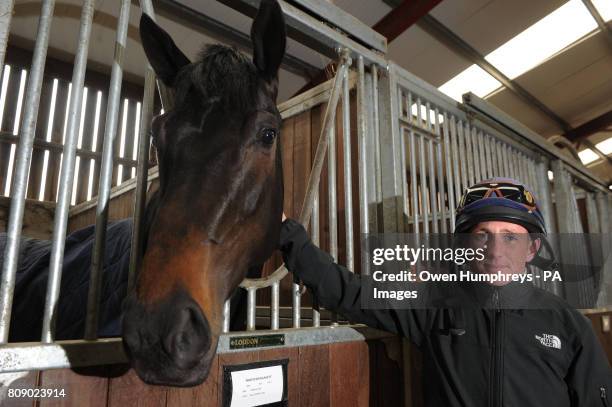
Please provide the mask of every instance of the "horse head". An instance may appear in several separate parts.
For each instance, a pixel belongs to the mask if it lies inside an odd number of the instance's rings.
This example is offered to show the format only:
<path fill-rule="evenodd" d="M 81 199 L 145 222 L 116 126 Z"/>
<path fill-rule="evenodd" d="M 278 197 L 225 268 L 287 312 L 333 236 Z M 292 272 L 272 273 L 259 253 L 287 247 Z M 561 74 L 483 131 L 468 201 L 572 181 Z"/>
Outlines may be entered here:
<path fill-rule="evenodd" d="M 244 278 L 249 267 L 263 263 L 274 250 L 279 238 L 283 196 L 280 138 L 281 118 L 276 106 L 278 71 L 285 49 L 286 35 L 282 11 L 276 1 L 263 0 L 252 26 L 253 59 L 249 59 L 233 48 L 217 45 L 206 46 L 195 62 L 191 62 L 179 49 L 168 34 L 146 15 L 141 17 L 140 34 L 146 55 L 158 78 L 174 92 L 174 106 L 152 121 L 152 137 L 158 153 L 160 184 L 157 194 L 147 207 L 148 230 L 143 258 L 132 290 L 124 302 L 123 325 L 124 346 L 135 370 L 146 383 L 185 386 L 200 384 L 207 377 L 221 331 L 223 305 Z"/>

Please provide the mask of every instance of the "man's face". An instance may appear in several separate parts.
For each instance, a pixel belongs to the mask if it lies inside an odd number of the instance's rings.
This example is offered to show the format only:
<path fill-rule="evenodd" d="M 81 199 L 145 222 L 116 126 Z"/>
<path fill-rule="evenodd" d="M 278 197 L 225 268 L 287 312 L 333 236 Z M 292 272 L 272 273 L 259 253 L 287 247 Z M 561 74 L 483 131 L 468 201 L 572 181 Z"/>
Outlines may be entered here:
<path fill-rule="evenodd" d="M 527 230 L 522 226 L 513 223 L 501 221 L 488 221 L 477 224 L 471 233 L 470 239 L 473 248 L 484 248 L 484 260 L 472 262 L 472 270 L 478 273 L 489 274 L 501 274 L 506 276 L 502 281 L 496 281 L 491 284 L 501 287 L 511 281 L 511 275 L 524 273 L 526 263 L 532 260 L 538 251 L 540 244 L 540 240 L 532 240 Z"/>

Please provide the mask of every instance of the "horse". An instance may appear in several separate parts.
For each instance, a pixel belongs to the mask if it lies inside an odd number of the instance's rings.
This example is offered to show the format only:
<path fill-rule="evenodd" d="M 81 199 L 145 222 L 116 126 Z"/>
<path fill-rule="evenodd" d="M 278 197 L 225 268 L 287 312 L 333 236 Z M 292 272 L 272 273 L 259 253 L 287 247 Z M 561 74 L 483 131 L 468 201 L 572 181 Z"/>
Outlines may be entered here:
<path fill-rule="evenodd" d="M 128 294 L 123 304 L 122 334 L 125 351 L 139 377 L 148 384 L 180 386 L 195 386 L 207 379 L 222 328 L 223 303 L 235 292 L 249 269 L 258 269 L 276 248 L 280 234 L 283 194 L 280 135 L 281 117 L 276 105 L 278 89 L 278 71 L 285 51 L 286 31 L 282 10 L 276 0 L 262 0 L 251 29 L 253 52 L 252 61 L 234 48 L 216 44 L 206 46 L 194 62 L 189 60 L 164 30 L 144 13 L 140 21 L 140 35 L 145 53 L 159 80 L 174 92 L 174 103 L 172 108 L 153 119 L 151 126 L 153 143 L 157 150 L 159 166 L 159 188 L 146 205 L 146 239 L 141 265 L 137 272 L 133 289 Z"/>

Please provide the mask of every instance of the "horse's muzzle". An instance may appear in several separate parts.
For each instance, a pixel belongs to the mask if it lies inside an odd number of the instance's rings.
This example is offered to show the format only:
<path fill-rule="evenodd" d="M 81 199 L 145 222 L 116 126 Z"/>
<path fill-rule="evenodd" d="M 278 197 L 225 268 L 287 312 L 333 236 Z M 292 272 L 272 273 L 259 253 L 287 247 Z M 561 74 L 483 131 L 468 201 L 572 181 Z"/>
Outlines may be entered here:
<path fill-rule="evenodd" d="M 142 305 L 132 294 L 124 302 L 123 327 L 123 341 L 126 352 L 139 376 L 147 383 L 180 386 L 188 386 L 201 383 L 206 378 L 214 352 L 212 348 L 213 338 L 209 324 L 199 305 L 184 290 L 177 290 L 167 299 L 157 304 L 149 306 Z"/>

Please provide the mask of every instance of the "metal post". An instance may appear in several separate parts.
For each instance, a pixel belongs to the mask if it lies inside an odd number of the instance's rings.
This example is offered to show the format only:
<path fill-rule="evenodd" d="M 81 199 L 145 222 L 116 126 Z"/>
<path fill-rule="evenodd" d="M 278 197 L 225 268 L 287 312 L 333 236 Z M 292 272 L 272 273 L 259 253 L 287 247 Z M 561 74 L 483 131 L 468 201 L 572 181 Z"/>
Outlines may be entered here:
<path fill-rule="evenodd" d="M 337 224 L 337 203 L 336 172 L 336 159 L 335 126 L 331 126 L 329 137 L 328 162 L 328 198 L 329 242 L 329 246 L 330 254 L 335 261 L 338 262 L 338 247 Z M 332 315 L 332 324 L 337 324 L 337 316 L 334 312 Z M 295 325 L 295 320 L 294 322 L 294 327 L 300 327 Z"/>
<path fill-rule="evenodd" d="M 457 137 L 457 127 L 461 125 L 456 123 L 456 119 L 453 115 L 450 118 L 450 126 L 449 126 L 451 141 L 451 148 L 453 159 L 453 170 L 452 172 L 454 180 L 455 201 L 458 203 L 463 192 L 463 188 L 461 187 L 459 169 L 459 154 Z"/>
<path fill-rule="evenodd" d="M 231 312 L 230 308 L 231 300 L 227 299 L 224 303 L 222 315 L 223 320 L 222 325 L 222 333 L 228 333 L 230 328 L 230 312 Z"/>
<path fill-rule="evenodd" d="M 247 291 L 247 331 L 251 331 L 255 330 L 256 324 L 255 320 L 256 312 L 256 288 L 249 288 Z"/>
<path fill-rule="evenodd" d="M 474 157 L 474 176 L 476 181 L 479 182 L 484 179 L 481 173 L 481 169 L 480 152 L 481 146 L 479 142 L 478 135 L 478 129 L 473 125 L 471 129 L 471 134 L 472 146 Z"/>
<path fill-rule="evenodd" d="M 280 283 L 277 281 L 273 283 L 271 290 L 272 290 L 271 295 L 271 330 L 275 330 L 279 329 L 279 289 Z"/>
<path fill-rule="evenodd" d="M 465 129 L 464 123 L 460 120 L 457 124 L 458 148 L 459 154 L 461 158 L 460 160 L 461 170 L 461 191 L 463 191 L 470 186 L 468 178 L 467 167 L 467 162 L 466 157 L 467 153 L 466 149 L 464 129 Z"/>
<path fill-rule="evenodd" d="M 72 93 L 70 102 L 68 122 L 60 178 L 60 190 L 55 212 L 55 217 L 49 275 L 43 321 L 42 334 L 42 342 L 49 343 L 53 341 L 54 331 L 55 312 L 60 291 L 63 258 L 69 208 L 73 185 L 76 155 L 76 147 L 84 86 L 84 82 L 88 51 L 94 8 L 94 0 L 85 0 L 82 7 L 81 22 L 77 51 L 72 78 Z"/>
<path fill-rule="evenodd" d="M 100 171 L 99 186 L 96 211 L 96 222 L 91 274 L 88 297 L 87 314 L 85 333 L 85 339 L 97 339 L 97 332 L 101 282 L 104 260 L 107 220 L 108 222 L 108 206 L 112 181 L 113 163 L 113 152 L 114 140 L 117 132 L 122 78 L 122 70 L 126 44 L 126 40 L 129 20 L 130 0 L 122 0 L 119 18 L 117 26 L 115 45 L 109 90 L 109 96 L 107 105 L 102 157 L 102 161 Z"/>
<path fill-rule="evenodd" d="M 358 134 L 359 174 L 360 223 L 362 233 L 369 233 L 370 221 L 368 187 L 368 170 L 365 164 L 368 162 L 368 152 L 367 147 L 368 143 L 367 136 L 367 127 L 365 105 L 365 78 L 363 58 L 358 58 L 357 100 L 358 106 L 357 110 L 358 118 Z M 375 120 L 374 125 L 377 126 L 378 124 Z M 379 158 L 375 155 L 375 159 Z"/>
<path fill-rule="evenodd" d="M 429 139 L 427 143 L 428 147 L 429 173 L 429 200 L 430 208 L 432 215 L 432 230 L 434 234 L 439 232 L 438 218 L 437 201 L 436 184 L 434 164 L 435 163 L 434 156 L 434 151 L 433 146 L 435 140 Z"/>
<path fill-rule="evenodd" d="M 487 178 L 491 178 L 494 177 L 493 166 L 492 162 L 494 157 L 493 156 L 491 145 L 492 141 L 492 139 L 489 135 L 485 135 L 485 154 L 486 164 L 487 174 Z"/>
<path fill-rule="evenodd" d="M 0 344 L 6 343 L 8 339 L 16 272 L 19 258 L 19 246 L 24 213 L 28 174 L 30 165 L 43 77 L 45 61 L 55 1 L 51 0 L 44 0 L 42 6 L 29 80 L 25 98 L 25 110 L 20 127 L 21 131 L 16 157 L 15 174 L 13 184 L 10 213 L 7 229 L 7 240 L 5 249 L 0 292 Z"/>
<path fill-rule="evenodd" d="M 485 139 L 482 131 L 478 131 L 478 141 L 479 147 L 480 161 L 481 169 L 480 167 L 480 172 L 482 180 L 489 178 L 487 174 L 486 162 L 485 155 Z"/>
<path fill-rule="evenodd" d="M 419 172 L 420 188 L 420 205 L 423 221 L 423 232 L 428 235 L 429 232 L 429 215 L 427 199 L 427 181 L 425 161 L 426 161 L 425 148 L 425 136 L 421 134 L 419 137 L 419 156 L 420 168 Z"/>
<path fill-rule="evenodd" d="M 467 121 L 464 128 L 465 153 L 467 169 L 467 179 L 468 181 L 467 186 L 471 186 L 475 183 L 474 176 L 474 156 L 472 144 L 472 135 L 471 126 Z"/>
<path fill-rule="evenodd" d="M 314 198 L 313 205 L 311 223 L 311 238 L 314 245 L 319 246 L 320 242 L 319 233 L 320 224 L 319 211 L 319 204 L 318 200 L 319 196 L 317 192 Z M 316 327 L 320 326 L 320 313 L 313 304 L 312 310 L 313 320 L 313 326 Z M 275 302 L 274 293 L 276 287 L 276 301 L 277 314 L 278 312 L 278 283 L 275 283 L 277 287 L 273 286 L 272 301 L 274 307 Z"/>
<path fill-rule="evenodd" d="M 353 211 L 352 188 L 351 144 L 350 113 L 349 74 L 345 71 L 343 86 L 342 108 L 343 122 L 343 148 L 344 182 L 345 223 L 346 259 L 346 266 L 349 270 L 354 271 L 354 249 L 353 226 Z"/>
<path fill-rule="evenodd" d="M 373 112 L 372 125 L 374 138 L 373 142 L 374 146 L 375 162 L 375 190 L 376 192 L 374 201 L 377 205 L 382 203 L 382 172 L 381 165 L 380 146 L 379 107 L 378 98 L 379 94 L 378 79 L 378 69 L 376 65 L 372 65 L 372 90 Z M 370 229 L 362 229 L 363 233 L 368 233 Z"/>
<path fill-rule="evenodd" d="M 420 230 L 419 225 L 419 204 L 418 199 L 417 176 L 416 165 L 417 161 L 416 154 L 416 144 L 415 135 L 413 130 L 408 130 L 409 136 L 410 160 L 411 191 L 411 211 L 413 226 L 413 233 L 418 235 Z M 404 170 L 405 173 L 405 167 Z"/>
<path fill-rule="evenodd" d="M 455 195 L 453 177 L 454 179 L 454 172 L 451 168 L 451 146 L 449 130 L 449 118 L 447 113 L 445 111 L 443 119 L 443 129 L 444 151 L 444 161 L 446 165 L 446 178 L 447 184 L 448 204 L 448 208 L 450 215 L 450 231 L 454 231 L 455 215 Z"/>

